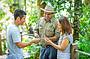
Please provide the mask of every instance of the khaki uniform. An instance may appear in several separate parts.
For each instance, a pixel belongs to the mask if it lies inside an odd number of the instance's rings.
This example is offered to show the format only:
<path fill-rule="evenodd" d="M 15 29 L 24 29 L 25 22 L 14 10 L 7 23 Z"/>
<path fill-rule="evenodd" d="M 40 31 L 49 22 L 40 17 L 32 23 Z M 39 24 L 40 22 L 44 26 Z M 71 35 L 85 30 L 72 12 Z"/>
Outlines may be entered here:
<path fill-rule="evenodd" d="M 59 36 L 59 33 L 56 29 L 56 21 L 53 17 L 51 20 L 51 21 L 46 22 L 43 16 L 37 23 L 35 30 L 37 30 L 40 38 L 41 38 L 41 44 L 44 46 L 45 43 L 43 39 L 45 36 L 48 37 L 53 37 L 55 35 Z"/>

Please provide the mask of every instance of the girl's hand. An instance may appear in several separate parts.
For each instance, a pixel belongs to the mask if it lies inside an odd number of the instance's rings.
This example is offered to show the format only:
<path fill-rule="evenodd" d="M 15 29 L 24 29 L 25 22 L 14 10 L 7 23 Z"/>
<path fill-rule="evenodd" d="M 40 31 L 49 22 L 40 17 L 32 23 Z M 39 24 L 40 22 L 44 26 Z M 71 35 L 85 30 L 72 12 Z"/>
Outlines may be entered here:
<path fill-rule="evenodd" d="M 52 42 L 49 38 L 45 38 L 45 41 L 47 45 L 51 45 L 52 43 Z"/>

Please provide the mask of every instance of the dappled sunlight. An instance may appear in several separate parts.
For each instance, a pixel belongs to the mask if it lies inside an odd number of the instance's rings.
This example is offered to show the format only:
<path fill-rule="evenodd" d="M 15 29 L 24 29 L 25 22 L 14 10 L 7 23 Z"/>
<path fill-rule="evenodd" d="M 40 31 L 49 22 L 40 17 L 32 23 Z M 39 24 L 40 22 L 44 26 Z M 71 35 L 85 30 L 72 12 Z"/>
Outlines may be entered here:
<path fill-rule="evenodd" d="M 54 18 L 53 24 L 54 22 L 54 20 L 57 24 L 58 23 L 57 21 L 63 16 L 67 17 L 67 18 L 70 23 L 71 28 L 72 26 L 72 33 L 74 41 L 73 42 L 72 47 L 70 47 L 71 51 L 70 53 L 72 53 L 71 55 L 72 59 L 76 59 L 74 58 L 81 59 L 89 59 L 90 57 L 90 52 L 89 54 L 90 50 L 90 1 L 86 0 L 0 0 L 0 59 L 6 59 L 8 52 L 7 46 L 7 42 L 6 39 L 7 39 L 6 35 L 7 31 L 5 30 L 7 30 L 7 26 L 10 24 L 15 24 L 14 13 L 15 10 L 18 9 L 24 10 L 26 12 L 26 16 L 25 23 L 22 25 L 18 26 L 20 32 L 21 38 L 23 43 L 30 42 L 34 39 L 37 38 L 44 39 L 42 38 L 40 38 L 39 32 L 41 32 L 43 29 L 42 25 L 44 25 L 45 29 L 44 27 L 44 31 L 40 34 L 44 33 L 43 37 L 45 37 L 46 40 L 48 36 L 47 35 L 45 35 L 50 32 L 52 35 L 53 28 L 52 30 L 48 30 L 50 29 L 55 27 L 55 28 L 57 27 L 55 25 L 54 27 L 54 23 L 53 26 L 50 25 L 51 24 L 46 24 L 44 23 L 49 23 L 46 20 L 46 17 L 45 20 L 46 22 L 42 21 L 42 22 L 41 24 L 37 24 L 41 22 L 39 21 L 41 17 L 49 15 L 48 17 L 51 15 L 48 13 L 50 13 L 53 15 L 53 20 Z M 24 59 L 30 58 L 28 59 L 39 59 L 40 53 L 40 48 L 43 47 L 39 44 L 41 43 L 35 44 L 35 43 L 31 45 L 24 48 L 23 47 Z M 51 12 L 47 12 L 47 15 L 44 14 L 45 12 L 46 11 L 41 9 L 45 9 L 45 6 L 48 5 L 52 7 L 53 7 L 53 11 L 55 11 L 55 13 L 51 13 Z M 36 31 L 36 26 L 41 26 L 40 29 L 39 29 L 37 30 L 38 34 L 36 34 L 35 29 Z M 48 27 L 50 26 L 45 27 L 47 25 L 49 25 L 52 27 Z M 60 31 L 57 31 L 57 29 L 54 30 L 58 32 Z M 61 35 L 59 32 L 59 37 Z M 49 39 L 52 39 L 50 36 Z M 48 32 L 46 33 L 46 29 Z M 45 18 L 41 19 L 43 20 Z M 42 30 L 40 31 L 38 30 Z M 53 35 L 55 35 L 54 33 Z M 44 43 L 46 43 L 45 41 Z"/>

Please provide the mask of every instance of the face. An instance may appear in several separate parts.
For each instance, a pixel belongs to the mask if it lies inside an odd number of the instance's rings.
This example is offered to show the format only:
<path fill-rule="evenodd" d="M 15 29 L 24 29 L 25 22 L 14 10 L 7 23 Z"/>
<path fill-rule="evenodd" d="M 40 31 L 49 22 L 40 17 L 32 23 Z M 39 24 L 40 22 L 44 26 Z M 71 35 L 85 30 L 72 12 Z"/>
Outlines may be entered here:
<path fill-rule="evenodd" d="M 16 21 L 17 24 L 19 25 L 23 25 L 25 21 L 26 16 L 21 17 L 23 18 L 18 17 Z"/>
<path fill-rule="evenodd" d="M 21 22 L 20 25 L 22 25 L 26 22 L 25 21 L 26 16 L 25 16 L 21 18 Z"/>
<path fill-rule="evenodd" d="M 58 29 L 61 33 L 62 31 L 62 27 L 60 23 L 58 21 L 57 26 Z"/>
<path fill-rule="evenodd" d="M 44 12 L 44 16 L 47 21 L 48 21 L 52 18 L 53 14 L 54 13 Z"/>

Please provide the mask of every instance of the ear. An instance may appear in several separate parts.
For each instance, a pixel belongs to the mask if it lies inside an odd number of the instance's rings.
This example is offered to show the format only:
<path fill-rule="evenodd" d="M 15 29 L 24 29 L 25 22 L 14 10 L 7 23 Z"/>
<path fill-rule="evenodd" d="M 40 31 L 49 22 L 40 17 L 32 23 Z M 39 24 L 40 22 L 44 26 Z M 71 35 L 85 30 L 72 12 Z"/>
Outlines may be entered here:
<path fill-rule="evenodd" d="M 16 20 L 20 20 L 20 17 L 17 17 Z"/>
<path fill-rule="evenodd" d="M 17 17 L 16 20 L 16 22 L 20 22 L 20 17 Z"/>

